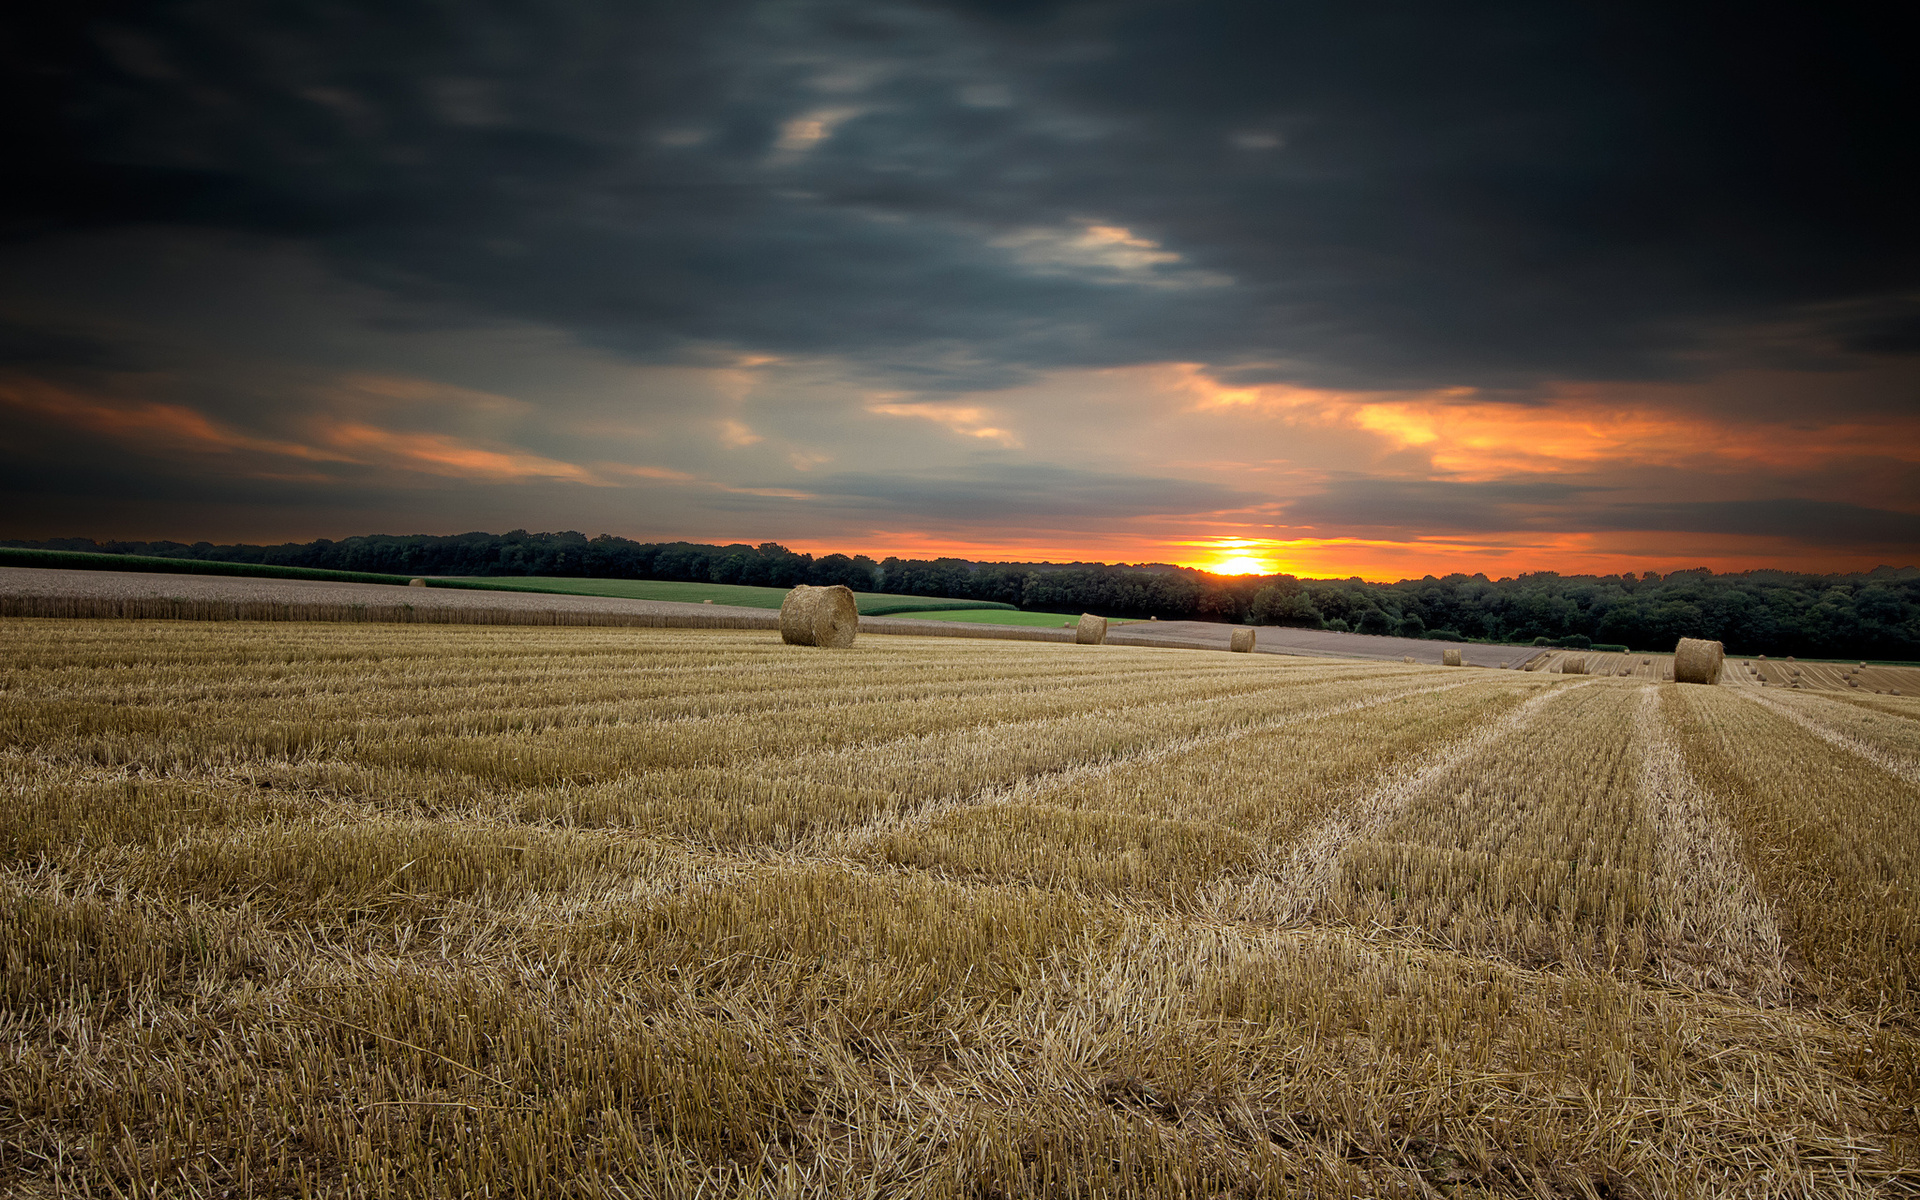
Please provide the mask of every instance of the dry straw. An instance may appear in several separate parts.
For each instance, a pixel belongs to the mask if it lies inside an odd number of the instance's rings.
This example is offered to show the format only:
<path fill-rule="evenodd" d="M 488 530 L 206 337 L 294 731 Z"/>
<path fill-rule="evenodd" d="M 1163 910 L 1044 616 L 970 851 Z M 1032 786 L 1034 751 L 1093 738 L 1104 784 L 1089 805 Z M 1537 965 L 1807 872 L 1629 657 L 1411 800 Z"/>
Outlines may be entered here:
<path fill-rule="evenodd" d="M 1442 665 L 1456 667 L 1463 665 L 1462 656 L 1460 649 L 1443 649 Z"/>
<path fill-rule="evenodd" d="M 1674 678 L 1676 682 L 1714 684 L 1718 682 L 1724 661 L 1724 647 L 1722 642 L 1681 637 L 1676 646 L 1674 660 Z"/>
<path fill-rule="evenodd" d="M 1587 659 L 1583 656 L 1569 656 L 1562 662 L 1561 673 L 1566 674 L 1587 674 Z"/>
<path fill-rule="evenodd" d="M 858 626 L 857 606 L 852 591 L 844 585 L 824 587 L 801 585 L 791 590 L 783 601 L 780 616 L 780 625 L 783 641 L 788 644 L 833 648 L 847 648 L 852 646 Z"/>
<path fill-rule="evenodd" d="M 413 587 L 418 587 L 423 588 L 428 586 L 427 581 L 423 578 L 416 577 L 409 580 L 408 586 Z"/>
<path fill-rule="evenodd" d="M 1251 628 L 1239 628 L 1232 632 L 1230 642 L 1230 650 L 1234 652 L 1251 652 L 1255 649 L 1256 631 Z"/>
<path fill-rule="evenodd" d="M 1415 664 L 1416 660 L 1413 656 L 1409 655 L 1403 657 L 1403 662 L 1407 664 Z"/>
<path fill-rule="evenodd" d="M 1107 635 L 1107 619 L 1093 614 L 1082 614 L 1078 622 L 1075 639 L 1076 644 L 1087 645 L 1103 645 Z"/>

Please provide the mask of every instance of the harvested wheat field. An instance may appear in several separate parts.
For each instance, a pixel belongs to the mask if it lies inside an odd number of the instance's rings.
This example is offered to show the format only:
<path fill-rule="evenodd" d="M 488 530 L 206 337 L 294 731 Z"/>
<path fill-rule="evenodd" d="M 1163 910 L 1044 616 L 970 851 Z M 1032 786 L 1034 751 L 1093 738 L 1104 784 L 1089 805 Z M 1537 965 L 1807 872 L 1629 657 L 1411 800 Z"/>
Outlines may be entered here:
<path fill-rule="evenodd" d="M 1891 1196 L 1920 1194 L 1920 700 L 1667 684 L 1647 674 L 1578 676 L 1055 643 L 864 637 L 847 651 L 785 645 L 770 631 L 7 620 L 0 677 L 1 957 L 0 1192 L 18 1196 L 382 1197 Z"/>

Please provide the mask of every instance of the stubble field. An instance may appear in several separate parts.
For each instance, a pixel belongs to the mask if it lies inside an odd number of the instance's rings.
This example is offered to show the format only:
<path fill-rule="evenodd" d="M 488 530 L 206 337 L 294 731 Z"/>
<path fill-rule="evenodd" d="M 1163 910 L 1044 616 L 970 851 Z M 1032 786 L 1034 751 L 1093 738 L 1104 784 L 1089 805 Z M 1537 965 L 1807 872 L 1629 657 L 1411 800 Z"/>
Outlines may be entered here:
<path fill-rule="evenodd" d="M 763 631 L 0 620 L 0 1193 L 24 1196 L 933 1196 L 1920 1196 L 1920 702 L 1908 697 L 1674 685 L 1656 680 L 1044 643 L 867 637 L 844 653 L 785 646 Z"/>

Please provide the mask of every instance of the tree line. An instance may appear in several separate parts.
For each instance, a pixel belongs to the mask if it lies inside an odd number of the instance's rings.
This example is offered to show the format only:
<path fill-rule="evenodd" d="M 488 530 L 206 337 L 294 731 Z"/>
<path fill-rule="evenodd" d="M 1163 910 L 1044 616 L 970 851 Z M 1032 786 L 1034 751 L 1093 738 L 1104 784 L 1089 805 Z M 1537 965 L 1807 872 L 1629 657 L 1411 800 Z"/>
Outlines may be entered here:
<path fill-rule="evenodd" d="M 843 584 L 856 590 L 1010 603 L 1023 609 L 1277 625 L 1454 640 L 1622 646 L 1637 650 L 1668 650 L 1683 635 L 1721 640 L 1732 653 L 1920 660 L 1920 569 L 1883 567 L 1862 574 L 1818 575 L 1769 570 L 1718 574 L 1704 570 L 1598 576 L 1536 572 L 1498 580 L 1460 574 L 1391 583 L 1218 575 L 1164 564 L 984 563 L 958 559 L 910 560 L 829 554 L 817 558 L 771 542 L 758 544 L 642 543 L 619 537 L 517 530 L 504 534 L 370 536 L 273 546 L 167 542 L 11 541 L 0 545 L 403 574 L 494 576 L 530 575 L 699 581 L 779 587 Z"/>

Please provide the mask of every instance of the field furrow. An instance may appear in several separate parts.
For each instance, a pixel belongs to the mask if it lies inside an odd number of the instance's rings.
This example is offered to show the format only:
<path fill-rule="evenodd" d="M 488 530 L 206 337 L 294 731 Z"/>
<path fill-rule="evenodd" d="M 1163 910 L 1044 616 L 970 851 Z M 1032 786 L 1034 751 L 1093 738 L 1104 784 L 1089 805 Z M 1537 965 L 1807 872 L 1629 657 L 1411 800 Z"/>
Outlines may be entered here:
<path fill-rule="evenodd" d="M 1905 1009 L 1920 978 L 1920 789 L 1849 749 L 1838 746 L 1760 702 L 1753 694 L 1721 689 L 1688 689 L 1675 694 L 1670 709 L 1677 742 L 1693 775 L 1720 800 L 1726 815 L 1747 847 L 1747 863 L 1778 913 L 1782 933 L 1808 987 L 1818 993 L 1845 996 L 1862 1003 L 1887 1003 Z"/>
<path fill-rule="evenodd" d="M 1756 696 L 1755 700 L 1834 745 L 1865 758 L 1910 784 L 1920 784 L 1920 722 L 1850 705 L 1843 705 L 1819 696 Z"/>
<path fill-rule="evenodd" d="M 1661 718 L 1661 693 L 1649 689 L 1642 696 L 1634 731 L 1641 758 L 1640 788 L 1650 825 L 1656 833 L 1652 876 L 1656 967 L 1660 977 L 1690 987 L 1730 991 L 1761 1003 L 1776 1003 L 1785 998 L 1788 978 L 1778 919 L 1746 863 L 1748 851 L 1724 816 L 1721 803 L 1696 780 Z"/>
<path fill-rule="evenodd" d="M 1493 950 L 1532 961 L 1603 962 L 1617 969 L 1637 970 L 1649 959 L 1653 833 L 1639 798 L 1640 771 L 1631 744 L 1639 688 L 1596 681 L 1546 698 L 1508 728 L 1488 731 L 1482 742 L 1375 799 L 1339 854 L 1339 883 L 1331 908 L 1352 923 L 1410 927 L 1455 948 Z M 1529 736 L 1528 726 L 1550 714 L 1558 736 Z"/>
<path fill-rule="evenodd" d="M 1318 709 L 1286 713 L 1265 722 L 1194 735 L 1128 756 L 1025 777 L 1014 785 L 854 832 L 846 841 L 850 852 L 901 865 L 1191 901 L 1193 889 L 1224 876 L 1260 871 L 1292 831 L 1390 761 L 1466 723 L 1499 713 L 1519 699 L 1521 688 L 1460 681 L 1421 689 L 1366 695 Z"/>

